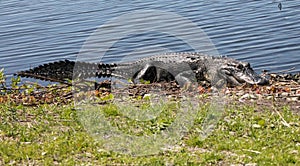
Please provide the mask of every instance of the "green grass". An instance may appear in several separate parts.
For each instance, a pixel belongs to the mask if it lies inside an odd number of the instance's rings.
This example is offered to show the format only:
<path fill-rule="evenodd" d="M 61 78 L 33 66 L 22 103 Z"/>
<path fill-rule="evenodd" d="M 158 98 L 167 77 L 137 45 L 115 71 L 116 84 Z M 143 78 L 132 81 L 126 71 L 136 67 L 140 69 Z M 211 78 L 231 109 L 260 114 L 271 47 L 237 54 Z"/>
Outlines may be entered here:
<path fill-rule="evenodd" d="M 64 105 L 60 106 L 52 105 L 41 105 L 37 107 L 28 107 L 8 103 L 0 104 L 0 165 L 9 164 L 24 164 L 51 165 L 55 164 L 70 165 L 90 164 L 95 165 L 212 165 L 219 164 L 223 165 L 238 164 L 279 165 L 300 165 L 300 118 L 299 111 L 292 111 L 287 107 L 283 107 L 277 108 L 278 112 L 274 111 L 270 108 L 259 108 L 256 106 L 242 106 L 232 105 L 227 108 L 213 133 L 203 140 L 199 136 L 201 132 L 201 125 L 208 106 L 201 107 L 196 115 L 194 125 L 189 131 L 177 144 L 166 151 L 162 151 L 157 154 L 137 157 L 118 153 L 107 150 L 101 142 L 97 142 L 86 130 L 84 126 L 78 117 L 78 113 L 72 105 Z M 139 121 L 131 120 L 127 117 L 122 115 L 114 105 L 107 105 L 103 107 L 104 113 L 106 119 L 112 122 L 115 127 L 119 127 L 121 131 L 137 136 L 144 135 L 158 134 L 165 129 L 173 122 L 176 111 L 173 106 L 166 106 L 161 116 L 154 120 L 146 121 Z"/>

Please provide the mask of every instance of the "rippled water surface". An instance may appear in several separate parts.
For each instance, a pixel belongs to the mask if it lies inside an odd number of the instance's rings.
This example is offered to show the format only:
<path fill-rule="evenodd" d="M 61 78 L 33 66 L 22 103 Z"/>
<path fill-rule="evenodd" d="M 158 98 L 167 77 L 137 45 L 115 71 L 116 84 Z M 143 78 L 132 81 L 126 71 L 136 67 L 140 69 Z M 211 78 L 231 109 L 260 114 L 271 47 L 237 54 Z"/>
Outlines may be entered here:
<path fill-rule="evenodd" d="M 283 7 L 281 11 L 277 6 L 279 1 L 267 0 L 263 1 L 249 0 L 207 0 L 173 1 L 167 0 L 145 1 L 102 1 L 80 0 L 72 1 L 68 0 L 54 1 L 35 0 L 31 1 L 17 0 L 0 1 L 0 68 L 5 68 L 6 74 L 10 75 L 18 71 L 28 69 L 43 63 L 65 59 L 76 60 L 79 54 L 81 59 L 87 57 L 108 62 L 118 61 L 124 57 L 128 59 L 171 51 L 181 52 L 186 51 L 200 51 L 212 54 L 219 54 L 250 62 L 257 72 L 265 69 L 277 72 L 295 67 L 294 72 L 300 72 L 300 1 L 293 0 L 281 2 Z M 209 44 L 213 43 L 217 51 Z M 88 43 L 90 47 L 85 47 Z"/>

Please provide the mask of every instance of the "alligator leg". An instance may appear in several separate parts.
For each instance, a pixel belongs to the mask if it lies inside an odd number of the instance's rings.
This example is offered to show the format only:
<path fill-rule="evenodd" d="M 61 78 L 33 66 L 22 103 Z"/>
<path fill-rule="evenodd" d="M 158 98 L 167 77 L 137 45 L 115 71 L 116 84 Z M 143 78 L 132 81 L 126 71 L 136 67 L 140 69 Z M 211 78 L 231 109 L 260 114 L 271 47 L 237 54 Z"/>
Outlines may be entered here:
<path fill-rule="evenodd" d="M 192 70 L 190 70 L 182 72 L 177 75 L 176 76 L 175 78 L 177 82 L 180 86 L 180 87 L 184 87 L 196 82 L 197 82 L 195 74 Z"/>
<path fill-rule="evenodd" d="M 157 82 L 167 82 L 174 81 L 175 79 L 175 77 L 169 72 L 165 69 L 161 67 L 159 67 L 155 65 L 150 64 L 146 64 L 146 66 L 135 74 L 132 78 L 133 82 L 137 82 L 135 81 L 138 80 L 142 79 L 148 81 L 150 81 L 150 83 Z"/>

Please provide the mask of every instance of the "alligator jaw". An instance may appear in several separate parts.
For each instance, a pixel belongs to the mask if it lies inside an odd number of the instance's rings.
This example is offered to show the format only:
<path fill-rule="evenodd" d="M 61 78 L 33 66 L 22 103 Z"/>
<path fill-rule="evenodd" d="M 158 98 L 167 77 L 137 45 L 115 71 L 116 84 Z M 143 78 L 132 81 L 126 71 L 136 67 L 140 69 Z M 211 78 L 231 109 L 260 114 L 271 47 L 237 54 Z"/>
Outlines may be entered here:
<path fill-rule="evenodd" d="M 249 68 L 244 71 L 245 72 L 234 74 L 236 75 L 233 75 L 237 81 L 241 83 L 245 83 L 245 82 L 249 84 L 256 85 L 254 84 L 261 85 L 265 85 L 269 83 L 269 81 L 265 78 L 261 76 L 260 76 L 256 73 L 250 68 Z"/>
<path fill-rule="evenodd" d="M 222 77 L 226 80 L 228 85 L 233 86 L 240 85 L 244 83 L 250 84 L 253 85 L 265 85 L 269 83 L 269 81 L 265 78 L 261 76 L 260 76 L 251 68 L 249 63 L 245 62 L 233 61 L 230 62 L 225 64 L 226 65 L 221 66 L 220 72 L 223 76 Z"/>

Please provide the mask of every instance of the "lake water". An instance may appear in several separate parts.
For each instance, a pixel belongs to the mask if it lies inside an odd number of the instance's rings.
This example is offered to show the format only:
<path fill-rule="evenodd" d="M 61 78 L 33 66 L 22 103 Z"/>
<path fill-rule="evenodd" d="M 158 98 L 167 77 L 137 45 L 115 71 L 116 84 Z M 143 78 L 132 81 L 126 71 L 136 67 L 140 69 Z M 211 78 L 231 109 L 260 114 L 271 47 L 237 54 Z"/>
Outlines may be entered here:
<path fill-rule="evenodd" d="M 30 1 L 20 0 L 1 0 L 0 5 L 0 68 L 5 68 L 5 73 L 10 76 L 17 71 L 28 69 L 43 63 L 67 59 L 72 60 L 88 58 L 98 61 L 111 62 L 134 58 L 172 51 L 180 52 L 191 51 L 202 51 L 207 53 L 225 55 L 236 59 L 250 62 L 257 73 L 264 69 L 276 72 L 296 67 L 292 72 L 300 72 L 300 1 L 293 0 L 287 1 L 282 1 L 282 11 L 277 8 L 279 1 L 267 0 L 262 1 L 252 0 L 183 0 L 173 1 L 169 0 L 139 1 L 114 0 L 110 1 L 80 0 L 73 1 L 67 0 L 56 1 L 52 0 L 34 0 Z"/>

